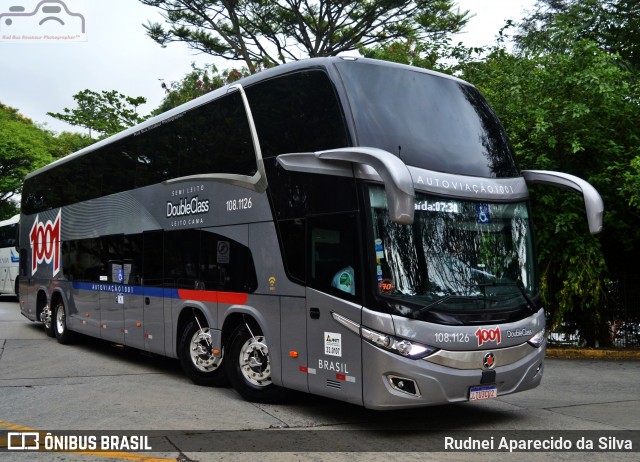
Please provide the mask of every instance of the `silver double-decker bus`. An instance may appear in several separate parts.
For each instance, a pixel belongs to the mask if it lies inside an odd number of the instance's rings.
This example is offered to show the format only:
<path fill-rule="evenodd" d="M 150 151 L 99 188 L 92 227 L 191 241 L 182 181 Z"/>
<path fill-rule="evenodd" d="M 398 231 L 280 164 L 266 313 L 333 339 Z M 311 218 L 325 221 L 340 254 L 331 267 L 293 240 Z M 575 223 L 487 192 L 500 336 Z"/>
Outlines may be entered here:
<path fill-rule="evenodd" d="M 599 194 L 586 182 L 570 175 L 541 171 L 518 171 L 504 128 L 477 88 L 461 80 L 421 69 L 367 59 L 338 57 L 312 59 L 283 65 L 240 80 L 46 166 L 26 177 L 22 193 L 20 307 L 27 319 L 43 322 L 47 334 L 66 344 L 78 333 L 179 360 L 186 374 L 197 384 L 222 385 L 229 382 L 246 400 L 276 402 L 288 388 L 382 410 L 491 398 L 536 387 L 542 379 L 545 348 L 545 320 L 536 274 L 527 183 L 547 183 L 575 189 L 584 195 L 590 232 L 601 230 L 603 207 Z"/>

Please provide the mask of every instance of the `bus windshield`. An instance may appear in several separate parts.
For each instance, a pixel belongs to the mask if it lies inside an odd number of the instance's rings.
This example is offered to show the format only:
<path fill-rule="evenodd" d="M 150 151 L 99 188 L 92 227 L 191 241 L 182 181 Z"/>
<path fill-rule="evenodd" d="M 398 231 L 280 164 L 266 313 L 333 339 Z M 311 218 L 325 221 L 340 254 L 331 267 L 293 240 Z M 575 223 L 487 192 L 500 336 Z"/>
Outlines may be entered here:
<path fill-rule="evenodd" d="M 377 291 L 379 295 L 394 302 L 402 315 L 417 317 L 424 312 L 433 311 L 458 313 L 463 312 L 512 310 L 516 307 L 526 305 L 533 309 L 532 296 L 536 293 L 531 231 L 527 204 L 523 202 L 511 203 L 486 203 L 439 197 L 417 192 L 414 223 L 409 226 L 395 223 L 389 218 L 385 192 L 383 186 L 371 185 L 369 190 L 376 260 Z"/>
<path fill-rule="evenodd" d="M 412 69 L 344 61 L 339 63 L 338 67 L 348 94 L 358 137 L 358 145 L 379 148 L 395 154 L 408 165 L 435 171 L 472 176 L 501 178 L 519 176 L 505 130 L 489 105 L 476 88 L 459 80 Z"/>

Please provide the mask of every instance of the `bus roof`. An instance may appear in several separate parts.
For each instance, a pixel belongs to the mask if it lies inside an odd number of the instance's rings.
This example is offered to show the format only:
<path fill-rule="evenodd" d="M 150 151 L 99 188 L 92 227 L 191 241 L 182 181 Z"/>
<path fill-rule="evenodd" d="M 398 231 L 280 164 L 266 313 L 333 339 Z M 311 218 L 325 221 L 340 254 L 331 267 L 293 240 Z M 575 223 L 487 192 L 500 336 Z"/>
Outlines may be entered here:
<path fill-rule="evenodd" d="M 18 214 L 6 220 L 0 221 L 0 227 L 14 224 L 18 223 L 20 218 L 20 214 Z"/>
<path fill-rule="evenodd" d="M 449 79 L 471 86 L 469 83 L 455 77 L 422 68 L 396 63 L 359 57 L 325 57 L 321 58 L 312 58 L 283 64 L 249 76 L 210 92 L 197 98 L 113 135 L 76 152 L 59 159 L 28 174 L 24 179 L 28 179 L 102 147 L 160 123 L 182 113 L 207 103 L 226 94 L 230 86 L 240 84 L 247 87 L 259 82 L 287 74 L 307 69 L 328 68 L 334 63 L 348 61 L 355 63 L 366 63 L 430 74 Z"/>

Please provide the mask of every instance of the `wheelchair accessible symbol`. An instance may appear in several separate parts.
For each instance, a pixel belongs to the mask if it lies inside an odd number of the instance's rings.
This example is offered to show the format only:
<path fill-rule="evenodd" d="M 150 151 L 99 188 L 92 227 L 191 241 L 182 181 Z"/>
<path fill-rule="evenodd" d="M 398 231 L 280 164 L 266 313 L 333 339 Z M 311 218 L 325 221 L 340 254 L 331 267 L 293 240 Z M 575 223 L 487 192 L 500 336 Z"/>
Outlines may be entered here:
<path fill-rule="evenodd" d="M 488 204 L 481 203 L 476 205 L 477 218 L 477 222 L 481 224 L 487 224 L 491 223 L 491 220 L 489 208 Z"/>

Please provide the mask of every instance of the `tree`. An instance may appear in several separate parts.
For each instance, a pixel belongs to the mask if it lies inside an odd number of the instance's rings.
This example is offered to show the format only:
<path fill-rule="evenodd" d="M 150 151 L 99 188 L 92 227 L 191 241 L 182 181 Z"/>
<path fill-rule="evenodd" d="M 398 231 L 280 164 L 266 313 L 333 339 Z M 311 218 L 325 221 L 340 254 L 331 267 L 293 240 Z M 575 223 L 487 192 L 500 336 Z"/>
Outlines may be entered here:
<path fill-rule="evenodd" d="M 382 45 L 360 49 L 360 53 L 365 57 L 395 62 L 433 70 L 444 73 L 455 75 L 459 74 L 469 63 L 479 59 L 482 53 L 486 51 L 483 47 L 467 47 L 461 42 L 454 45 L 451 38 L 447 36 L 428 42 L 424 42 L 413 38 Z"/>
<path fill-rule="evenodd" d="M 480 88 L 487 97 L 504 124 L 514 148 L 520 169 L 544 169 L 568 172 L 587 179 L 601 192 L 605 203 L 605 232 L 595 238 L 587 233 L 583 202 L 578 195 L 542 186 L 532 188 L 532 207 L 542 284 L 543 301 L 553 323 L 565 323 L 578 330 L 588 344 L 606 344 L 610 339 L 607 320 L 614 320 L 615 299 L 612 295 L 616 274 L 634 270 L 640 257 L 640 168 L 640 85 L 632 51 L 639 42 L 631 39 L 639 28 L 623 31 L 626 22 L 613 15 L 605 16 L 607 11 L 625 11 L 638 5 L 625 0 L 607 1 L 587 0 L 583 3 L 545 0 L 538 3 L 539 9 L 521 23 L 513 52 L 508 52 L 505 43 L 511 22 L 501 31 L 497 45 L 484 56 L 462 53 L 462 60 L 441 60 L 447 56 L 447 46 L 433 53 L 429 43 L 402 43 L 373 50 L 386 59 L 457 73 Z M 627 36 L 626 42 L 616 43 L 608 34 L 615 30 L 620 40 Z M 552 13 L 542 7 L 546 5 L 554 6 Z M 637 15 L 627 23 L 637 23 Z"/>
<path fill-rule="evenodd" d="M 63 108 L 63 113 L 54 113 L 50 112 L 46 114 L 73 125 L 89 129 L 89 138 L 95 132 L 103 136 L 109 136 L 145 120 L 137 112 L 137 107 L 147 102 L 145 97 L 130 97 L 116 91 L 103 91 L 99 93 L 87 89 L 73 95 L 78 107 L 74 109 Z"/>
<path fill-rule="evenodd" d="M 248 70 L 244 69 L 228 69 L 221 72 L 212 64 L 199 68 L 192 63 L 192 70 L 184 76 L 182 80 L 170 83 L 168 86 L 164 81 L 162 86 L 166 93 L 161 105 L 150 114 L 154 116 L 173 108 L 223 86 L 231 83 L 249 75 Z"/>
<path fill-rule="evenodd" d="M 532 194 L 533 212 L 546 307 L 553 322 L 572 321 L 588 344 L 605 343 L 609 333 L 606 325 L 608 298 L 606 283 L 611 268 L 635 264 L 639 255 L 640 223 L 639 216 L 629 213 L 627 199 L 621 192 L 625 171 L 640 151 L 640 140 L 636 132 L 640 121 L 640 93 L 632 71 L 620 65 L 618 56 L 602 50 L 596 42 L 584 39 L 566 45 L 562 53 L 510 54 L 503 48 L 494 49 L 484 62 L 468 66 L 463 77 L 476 84 L 483 91 L 502 120 L 514 146 L 520 169 L 546 169 L 568 172 L 587 179 L 600 191 L 605 203 L 605 232 L 598 238 L 587 235 L 582 201 L 578 196 L 543 187 L 535 187 Z"/>
<path fill-rule="evenodd" d="M 53 142 L 50 146 L 50 150 L 52 157 L 54 160 L 80 150 L 96 142 L 96 140 L 91 138 L 89 135 L 70 132 L 62 132 L 54 137 Z"/>
<path fill-rule="evenodd" d="M 636 70 L 640 70 L 640 3 L 636 0 L 538 0 L 535 11 L 518 25 L 518 31 L 515 36 L 515 41 L 520 50 L 530 53 L 548 52 L 561 53 L 569 49 L 576 40 L 589 40 L 595 42 L 600 49 L 611 55 L 618 55 L 622 61 Z"/>
<path fill-rule="evenodd" d="M 49 150 L 53 138 L 50 133 L 38 127 L 30 120 L 19 114 L 17 110 L 0 103 L 0 217 L 7 218 L 15 214 L 19 208 L 15 200 L 21 189 L 22 182 L 27 173 L 48 163 L 53 159 Z"/>
<path fill-rule="evenodd" d="M 251 74 L 262 68 L 306 57 L 331 56 L 369 46 L 389 44 L 401 39 L 412 38 L 427 41 L 461 30 L 469 19 L 468 12 L 453 11 L 453 0 L 380 0 L 376 1 L 288 0 L 271 1 L 259 0 L 139 0 L 144 4 L 160 8 L 169 27 L 149 22 L 145 27 L 149 36 L 163 47 L 172 42 L 184 42 L 191 48 L 217 57 L 244 62 Z"/>

